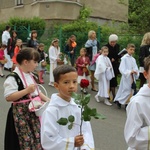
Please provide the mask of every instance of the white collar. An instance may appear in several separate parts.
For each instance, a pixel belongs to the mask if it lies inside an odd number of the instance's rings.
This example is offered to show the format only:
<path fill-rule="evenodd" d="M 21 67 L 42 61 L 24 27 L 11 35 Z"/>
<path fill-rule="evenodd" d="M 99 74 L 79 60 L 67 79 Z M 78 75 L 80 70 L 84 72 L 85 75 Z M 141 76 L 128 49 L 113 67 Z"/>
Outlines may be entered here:
<path fill-rule="evenodd" d="M 76 103 L 75 103 L 73 98 L 71 98 L 70 102 L 66 101 L 60 97 L 59 98 L 58 93 L 54 93 L 53 95 L 52 93 L 50 105 L 55 105 L 65 107 L 63 106 L 72 105 L 76 105 Z"/>

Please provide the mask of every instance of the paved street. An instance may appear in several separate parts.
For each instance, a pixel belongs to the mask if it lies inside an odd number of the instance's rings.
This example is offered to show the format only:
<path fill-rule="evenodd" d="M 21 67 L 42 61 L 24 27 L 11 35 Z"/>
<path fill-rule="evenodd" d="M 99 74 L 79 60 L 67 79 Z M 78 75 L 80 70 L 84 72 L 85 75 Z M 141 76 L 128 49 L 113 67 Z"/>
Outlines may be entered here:
<path fill-rule="evenodd" d="M 94 97 L 96 93 L 90 90 L 90 86 L 88 90 L 91 93 L 91 97 L 90 106 L 93 107 L 97 108 L 98 112 L 103 114 L 108 118 L 104 120 L 98 120 L 92 119 L 91 123 L 92 125 L 93 132 L 95 141 L 95 144 L 96 150 L 126 150 L 127 148 L 127 146 L 125 142 L 123 133 L 125 121 L 126 119 L 126 113 L 124 108 L 123 108 L 120 110 L 118 110 L 114 103 L 113 106 L 106 106 L 103 102 L 97 103 L 94 98 Z M 1 118 L 0 125 L 0 136 L 1 134 L 0 143 L 0 150 L 4 150 L 4 139 L 4 135 L 6 119 L 7 111 L 11 104 L 5 101 L 4 97 L 3 96 L 3 83 L 5 79 L 6 78 L 0 78 L 0 97 L 1 101 L 0 106 L 0 120 Z M 47 91 L 49 96 L 56 91 L 53 87 L 48 86 L 49 76 L 50 75 L 48 75 L 44 76 L 45 83 L 44 86 L 45 87 Z M 4 74 L 6 75 L 9 73 L 5 71 L 4 70 Z"/>

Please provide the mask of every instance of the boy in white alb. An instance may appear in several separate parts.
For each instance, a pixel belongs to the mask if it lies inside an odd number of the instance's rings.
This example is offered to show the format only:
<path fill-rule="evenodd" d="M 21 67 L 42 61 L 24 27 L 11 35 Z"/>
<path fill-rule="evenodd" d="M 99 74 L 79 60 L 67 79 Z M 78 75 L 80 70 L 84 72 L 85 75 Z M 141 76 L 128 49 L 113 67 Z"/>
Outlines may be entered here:
<path fill-rule="evenodd" d="M 82 131 L 83 135 L 80 135 L 81 111 L 81 110 L 71 97 L 72 93 L 77 91 L 77 73 L 75 68 L 69 65 L 61 65 L 54 69 L 54 81 L 55 79 L 54 85 L 55 87 L 58 91 L 58 93 L 52 95 L 51 98 L 51 102 L 48 107 L 44 112 L 42 116 L 41 127 L 41 140 L 42 146 L 44 150 L 78 150 L 79 147 L 81 147 L 81 150 L 94 150 L 94 144 L 92 132 L 90 124 L 90 122 L 85 122 L 83 121 Z M 75 118 L 74 124 L 73 125 L 73 129 L 69 130 L 67 125 L 65 126 L 60 125 L 56 122 L 61 118 L 68 118 L 72 114 Z"/>
<path fill-rule="evenodd" d="M 110 106 L 112 105 L 108 100 L 107 98 L 109 98 L 110 81 L 114 76 L 114 72 L 112 66 L 112 65 L 109 58 L 107 56 L 109 52 L 108 47 L 104 46 L 101 48 L 101 52 L 102 54 L 97 58 L 96 63 L 96 69 L 94 75 L 97 80 L 98 80 L 98 92 L 96 96 L 95 97 L 96 101 L 99 102 L 100 102 L 99 98 L 97 97 L 99 96 L 104 98 L 104 102 L 105 104 Z"/>
<path fill-rule="evenodd" d="M 138 67 L 136 63 L 136 61 L 132 56 L 134 53 L 135 49 L 135 45 L 133 44 L 128 44 L 127 47 L 127 54 L 126 54 L 121 58 L 121 62 L 119 68 L 119 70 L 122 75 L 119 88 L 118 90 L 115 98 L 114 101 L 117 104 L 118 108 L 121 108 L 121 105 L 124 105 L 129 103 L 131 96 L 133 96 L 135 88 L 134 90 L 132 87 L 133 85 L 136 86 L 135 84 L 137 77 L 138 79 L 139 74 Z"/>
<path fill-rule="evenodd" d="M 148 82 L 148 84 L 146 84 L 142 87 L 141 88 L 137 94 L 131 98 L 131 100 L 127 107 L 127 118 L 124 130 L 124 133 L 125 139 L 129 147 L 128 150 L 149 150 L 150 148 L 150 56 L 148 56 L 144 61 L 144 73 L 143 73 Z"/>

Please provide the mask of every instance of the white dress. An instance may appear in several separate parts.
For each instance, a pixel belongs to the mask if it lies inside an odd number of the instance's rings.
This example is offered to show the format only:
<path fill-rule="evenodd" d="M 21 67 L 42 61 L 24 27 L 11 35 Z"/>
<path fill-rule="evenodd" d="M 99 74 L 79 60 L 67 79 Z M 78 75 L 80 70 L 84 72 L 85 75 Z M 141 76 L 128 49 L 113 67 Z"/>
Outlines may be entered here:
<path fill-rule="evenodd" d="M 120 62 L 119 70 L 122 75 L 119 88 L 118 90 L 115 98 L 114 101 L 119 101 L 120 104 L 124 104 L 128 103 L 130 99 L 133 94 L 133 89 L 131 89 L 131 85 L 133 81 L 131 74 L 131 70 L 132 72 L 133 70 L 137 72 L 137 75 L 134 74 L 133 76 L 134 80 L 135 83 L 137 81 L 135 80 L 139 77 L 139 73 L 138 68 L 136 62 L 136 61 L 133 57 L 128 54 L 125 54 L 121 59 L 121 64 Z"/>
<path fill-rule="evenodd" d="M 109 96 L 109 91 L 110 79 L 108 80 L 106 76 L 106 70 L 108 70 L 109 74 L 111 77 L 112 79 L 114 76 L 114 72 L 112 66 L 112 65 L 109 58 L 107 56 L 101 55 L 97 58 L 96 63 L 96 69 L 94 75 L 95 77 L 98 81 L 98 96 L 108 98 Z"/>
<path fill-rule="evenodd" d="M 5 58 L 7 59 L 7 63 L 4 64 L 4 67 L 8 69 L 12 68 L 12 66 L 13 64 L 11 60 L 10 55 L 7 54 L 7 47 L 4 51 Z M 2 44 L 8 45 L 6 44 L 8 44 L 8 40 L 10 37 L 10 33 L 8 31 L 4 31 L 2 35 Z"/>
<path fill-rule="evenodd" d="M 60 52 L 60 48 L 57 49 L 56 47 L 52 46 L 50 46 L 49 51 L 50 66 L 50 82 L 54 82 L 53 71 L 57 66 L 57 60 L 59 57 Z"/>
<path fill-rule="evenodd" d="M 145 84 L 139 91 L 136 95 L 132 97 L 130 102 L 127 107 L 127 118 L 124 130 L 124 133 L 125 139 L 129 147 L 128 150 L 150 150 L 150 142 L 149 144 L 150 138 L 150 89 L 148 86 L 148 84 Z"/>
<path fill-rule="evenodd" d="M 80 121 L 81 116 L 80 111 L 81 111 L 77 104 L 73 101 L 73 99 L 69 102 L 66 101 L 61 98 L 55 94 L 53 94 L 51 98 L 51 102 L 47 108 L 44 112 L 42 116 L 41 127 L 41 143 L 44 150 L 77 150 L 76 146 L 75 148 L 74 145 L 74 140 L 75 136 L 79 135 L 80 128 L 79 124 L 80 126 L 81 119 Z M 94 150 L 94 142 L 91 127 L 89 122 L 83 122 L 82 131 L 84 138 L 84 143 L 81 149 L 92 150 Z M 57 121 L 62 117 L 67 118 L 71 115 L 72 115 L 75 117 L 75 121 L 72 129 L 70 130 L 69 130 L 67 125 L 63 126 L 58 124 Z"/>

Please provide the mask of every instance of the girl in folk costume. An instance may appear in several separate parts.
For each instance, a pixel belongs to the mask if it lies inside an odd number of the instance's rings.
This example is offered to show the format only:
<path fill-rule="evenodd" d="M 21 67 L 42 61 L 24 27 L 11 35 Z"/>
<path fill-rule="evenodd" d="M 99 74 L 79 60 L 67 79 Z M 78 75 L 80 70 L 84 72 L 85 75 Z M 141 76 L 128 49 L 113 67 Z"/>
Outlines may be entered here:
<path fill-rule="evenodd" d="M 15 68 L 17 64 L 17 63 L 16 59 L 17 55 L 22 48 L 22 40 L 21 39 L 17 39 L 16 45 L 14 50 L 14 54 L 12 58 L 13 65 L 12 70 L 12 72 Z"/>
<path fill-rule="evenodd" d="M 50 49 L 49 47 L 49 52 L 50 66 L 50 80 L 49 84 L 50 86 L 54 86 L 53 83 L 54 83 L 53 70 L 57 67 L 57 63 L 61 61 L 59 57 L 60 53 L 59 40 L 58 39 L 54 39 L 51 44 Z"/>
<path fill-rule="evenodd" d="M 119 109 L 120 107 L 121 109 L 121 104 L 123 105 L 128 104 L 129 101 L 131 97 L 134 93 L 136 89 L 136 84 L 135 84 L 137 77 L 138 79 L 139 74 L 138 67 L 136 63 L 136 61 L 132 56 L 134 53 L 135 49 L 135 45 L 133 44 L 128 44 L 127 49 L 127 54 L 126 54 L 121 58 L 121 62 L 119 68 L 119 70 L 122 75 L 119 88 L 117 92 L 116 96 L 114 100 L 116 103 Z"/>
<path fill-rule="evenodd" d="M 7 78 L 4 83 L 4 95 L 5 99 L 9 102 L 12 102 L 12 105 L 10 109 L 8 114 L 6 127 L 5 138 L 5 150 L 13 150 L 11 149 L 20 150 L 42 150 L 40 139 L 40 122 L 39 117 L 35 116 L 35 112 L 30 112 L 29 109 L 29 104 L 34 97 L 35 100 L 40 98 L 41 100 L 46 101 L 50 99 L 44 95 L 38 88 L 34 79 L 32 73 L 37 66 L 38 64 L 39 57 L 39 53 L 33 49 L 31 48 L 26 48 L 18 52 L 16 59 L 18 65 L 15 69 L 13 73 L 10 74 Z M 15 129 L 13 127 L 14 125 Z"/>
<path fill-rule="evenodd" d="M 75 64 L 76 49 L 77 44 L 76 41 L 76 36 L 75 35 L 71 35 L 68 40 L 64 50 L 64 53 L 67 54 L 70 60 L 72 66 L 76 65 Z"/>
<path fill-rule="evenodd" d="M 77 58 L 76 63 L 78 75 L 78 83 L 80 83 L 81 79 L 85 79 L 90 80 L 89 71 L 88 72 L 88 67 L 90 64 L 89 56 L 88 58 L 86 55 L 86 49 L 85 48 L 81 48 L 80 52 L 80 56 Z M 80 89 L 82 90 L 80 91 L 84 90 L 82 91 L 86 94 L 87 93 L 85 89 Z"/>
<path fill-rule="evenodd" d="M 108 101 L 109 96 L 110 82 L 110 81 L 114 76 L 114 72 L 112 66 L 112 65 L 109 58 L 107 56 L 109 52 L 108 47 L 104 46 L 101 49 L 102 54 L 97 58 L 96 63 L 96 68 L 94 76 L 95 76 L 95 77 L 98 81 L 98 85 L 99 89 L 97 95 L 96 94 L 95 98 L 98 103 L 99 101 L 100 103 L 99 96 L 101 97 L 104 97 L 104 102 L 105 104 L 111 106 L 109 105 L 113 105 Z"/>
<path fill-rule="evenodd" d="M 144 59 L 144 76 L 146 79 L 148 83 L 141 87 L 137 94 L 131 98 L 131 100 L 126 110 L 127 112 L 127 117 L 125 126 L 124 131 L 124 135 L 126 142 L 128 146 L 128 150 L 149 150 L 150 148 L 150 107 L 150 56 L 149 56 Z"/>

